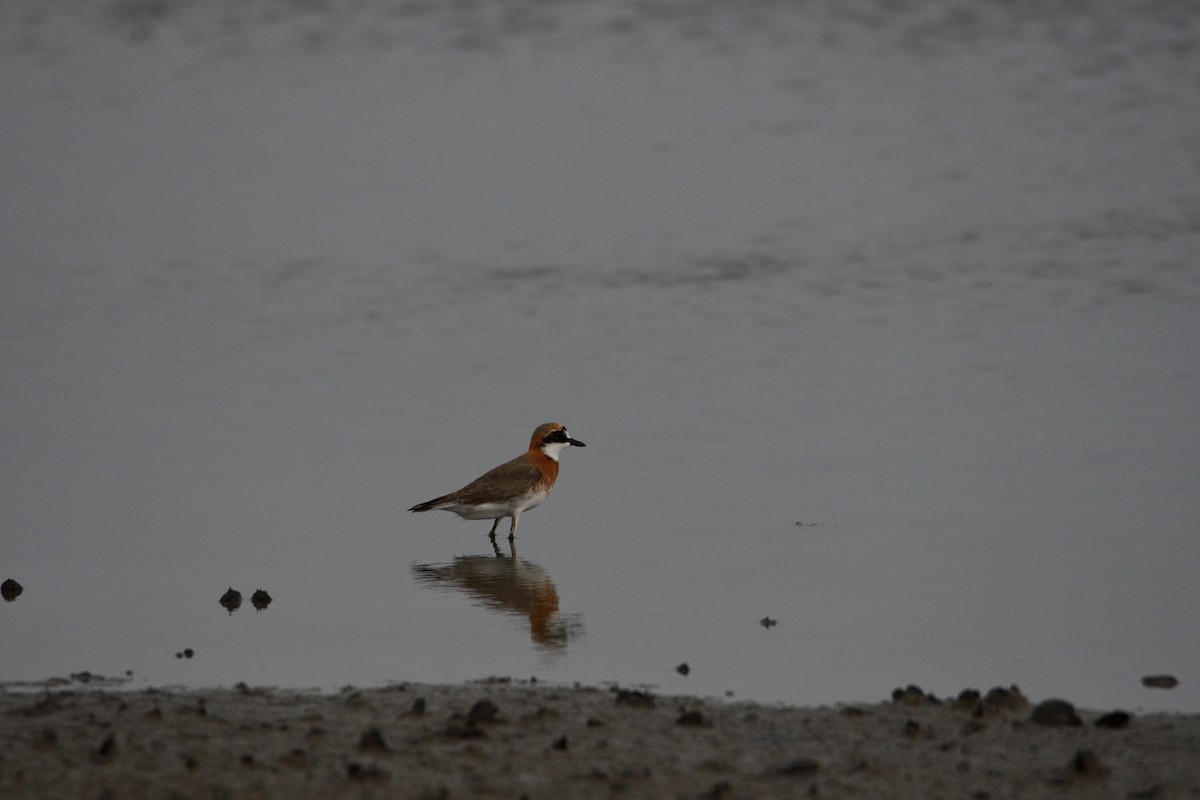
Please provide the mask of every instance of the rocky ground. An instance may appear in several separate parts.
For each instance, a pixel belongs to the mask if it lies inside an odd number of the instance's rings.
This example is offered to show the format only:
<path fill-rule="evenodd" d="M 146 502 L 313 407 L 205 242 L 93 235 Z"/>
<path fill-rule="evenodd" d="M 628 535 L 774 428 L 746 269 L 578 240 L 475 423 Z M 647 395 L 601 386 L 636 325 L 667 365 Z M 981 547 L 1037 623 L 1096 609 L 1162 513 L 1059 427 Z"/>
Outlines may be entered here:
<path fill-rule="evenodd" d="M 726 798 L 822 797 L 971 798 L 1200 798 L 1200 716 L 1078 711 L 1062 700 L 1030 704 L 1015 687 L 939 700 L 910 687 L 879 704 L 799 708 L 648 694 L 637 690 L 567 687 L 494 681 L 457 685 L 406 685 L 324 694 L 240 686 L 231 689 L 126 691 L 72 686 L 0 691 L 0 796 L 7 798 L 302 798 L 311 797 L 512 798 L 693 797 Z"/>

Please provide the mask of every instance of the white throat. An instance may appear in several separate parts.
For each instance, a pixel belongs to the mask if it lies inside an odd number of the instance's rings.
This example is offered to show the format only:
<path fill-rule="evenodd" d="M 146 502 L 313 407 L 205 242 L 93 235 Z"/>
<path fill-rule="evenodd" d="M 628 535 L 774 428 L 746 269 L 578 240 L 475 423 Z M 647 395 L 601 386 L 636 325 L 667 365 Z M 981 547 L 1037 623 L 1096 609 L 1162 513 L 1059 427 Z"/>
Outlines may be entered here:
<path fill-rule="evenodd" d="M 540 449 L 547 457 L 555 461 L 559 461 L 559 454 L 571 445 L 566 442 L 551 442 L 542 444 Z"/>

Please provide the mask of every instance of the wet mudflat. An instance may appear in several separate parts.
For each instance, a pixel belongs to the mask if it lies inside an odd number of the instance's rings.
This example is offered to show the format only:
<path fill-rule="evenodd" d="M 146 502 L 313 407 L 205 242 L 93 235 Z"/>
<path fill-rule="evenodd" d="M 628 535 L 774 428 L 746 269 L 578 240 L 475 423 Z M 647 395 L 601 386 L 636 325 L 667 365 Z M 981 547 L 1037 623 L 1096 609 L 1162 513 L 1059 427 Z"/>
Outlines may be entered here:
<path fill-rule="evenodd" d="M 1200 789 L 1200 771 L 1194 756 L 1200 721 L 1196 715 L 1147 715 L 1126 719 L 1064 707 L 1069 716 L 1047 715 L 1012 688 L 939 701 L 916 689 L 897 690 L 891 702 L 805 709 L 718 701 L 685 696 L 658 696 L 637 690 L 537 686 L 490 682 L 457 686 L 412 684 L 323 695 L 245 687 L 200 691 L 78 692 L 0 694 L 0 783 L 10 798 L 141 796 L 176 792 L 265 797 L 525 797 L 773 797 L 870 795 L 931 798 L 990 797 L 1183 797 Z"/>

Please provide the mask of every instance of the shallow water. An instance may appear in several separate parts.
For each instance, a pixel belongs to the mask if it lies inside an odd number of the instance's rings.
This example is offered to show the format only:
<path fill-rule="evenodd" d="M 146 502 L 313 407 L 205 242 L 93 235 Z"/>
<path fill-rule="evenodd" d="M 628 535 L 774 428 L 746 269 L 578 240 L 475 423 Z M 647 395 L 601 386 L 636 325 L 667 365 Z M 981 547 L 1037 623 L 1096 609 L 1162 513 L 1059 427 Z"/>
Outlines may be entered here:
<path fill-rule="evenodd" d="M 1200 114 L 1196 23 L 1156 11 L 981 9 L 948 3 L 885 13 L 866 3 L 829 11 L 765 5 L 747 16 L 695 6 L 689 15 L 641 6 L 506 6 L 509 15 L 293 10 L 270 22 L 214 5 L 132 18 L 9 12 L 2 78 L 0 357 L 5 412 L 0 419 L 0 570 L 27 590 L 0 608 L 1 680 L 28 680 L 86 670 L 146 684 L 327 686 L 510 675 L 809 704 L 877 699 L 911 681 L 939 694 L 1016 682 L 1032 697 L 1063 696 L 1085 706 L 1199 710 L 1197 432 L 1200 203 L 1194 154 Z M 487 542 L 488 523 L 403 511 L 521 452 L 535 424 L 561 420 L 589 448 L 566 452 L 554 496 L 522 519 L 516 556 Z M 266 611 L 217 605 L 227 586 L 276 598 Z M 1182 681 L 1170 693 L 1142 688 L 1140 676 L 1166 671 Z"/>

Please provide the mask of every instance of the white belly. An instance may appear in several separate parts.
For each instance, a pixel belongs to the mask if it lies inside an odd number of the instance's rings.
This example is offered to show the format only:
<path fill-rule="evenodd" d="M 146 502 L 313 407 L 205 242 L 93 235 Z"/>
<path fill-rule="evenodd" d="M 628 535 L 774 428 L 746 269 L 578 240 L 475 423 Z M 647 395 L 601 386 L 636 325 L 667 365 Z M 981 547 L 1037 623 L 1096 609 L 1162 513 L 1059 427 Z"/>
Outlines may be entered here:
<path fill-rule="evenodd" d="M 459 505 L 446 506 L 445 510 L 451 511 L 463 518 L 470 520 L 493 519 L 515 516 L 542 503 L 548 495 L 549 491 L 533 491 L 509 500 L 483 503 L 469 506 Z"/>

